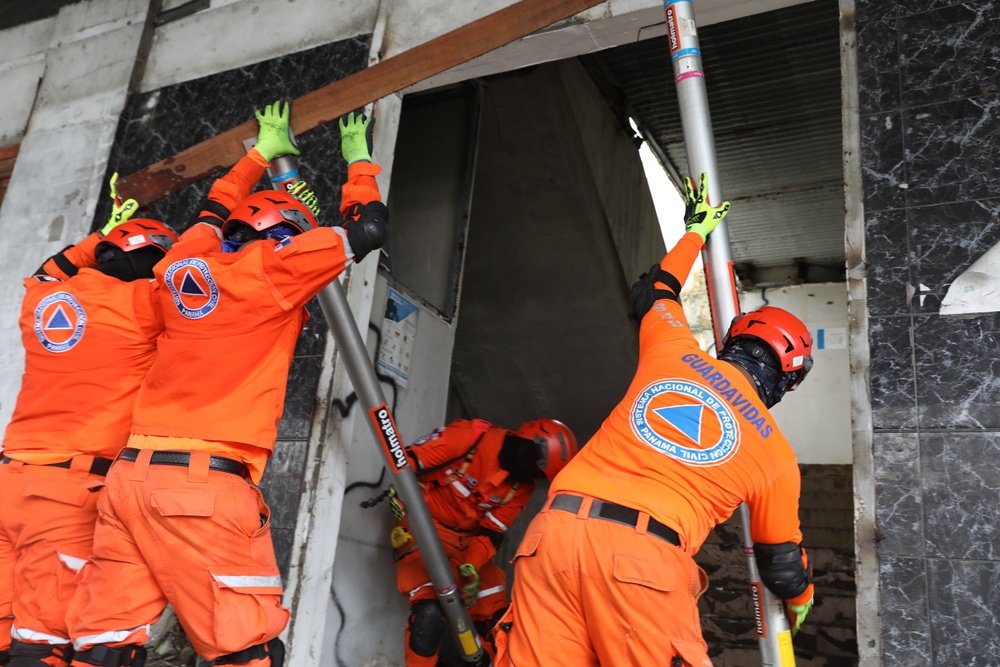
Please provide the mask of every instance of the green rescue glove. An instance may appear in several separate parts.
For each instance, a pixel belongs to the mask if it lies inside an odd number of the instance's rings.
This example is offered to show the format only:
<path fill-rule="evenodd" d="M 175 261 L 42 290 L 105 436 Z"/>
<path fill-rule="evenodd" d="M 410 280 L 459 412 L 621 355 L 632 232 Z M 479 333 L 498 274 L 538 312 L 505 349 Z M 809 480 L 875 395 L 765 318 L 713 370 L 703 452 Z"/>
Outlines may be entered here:
<path fill-rule="evenodd" d="M 137 201 L 131 198 L 123 202 L 116 192 L 116 182 L 118 179 L 119 175 L 116 171 L 110 179 L 110 195 L 113 200 L 113 206 L 112 213 L 107 223 L 101 228 L 100 232 L 102 236 L 107 236 L 113 229 L 129 220 L 139 208 Z"/>
<path fill-rule="evenodd" d="M 471 607 L 477 600 L 480 589 L 480 579 L 477 571 L 474 565 L 470 563 L 466 563 L 459 566 L 461 597 L 466 607 Z"/>
<path fill-rule="evenodd" d="M 397 519 L 402 520 L 406 514 L 404 505 L 398 497 L 396 491 L 393 486 L 390 486 L 388 490 L 389 505 L 393 514 Z"/>
<path fill-rule="evenodd" d="M 280 100 L 270 105 L 266 106 L 263 111 L 256 110 L 255 114 L 259 124 L 259 130 L 255 147 L 264 159 L 270 163 L 274 157 L 290 154 L 298 156 L 301 152 L 293 145 L 289 132 L 289 104 L 285 101 L 283 109 Z"/>
<path fill-rule="evenodd" d="M 697 232 L 705 242 L 707 237 L 726 216 L 730 208 L 730 201 L 724 201 L 719 207 L 713 207 L 708 200 L 707 181 L 707 174 L 703 172 L 700 176 L 699 184 L 696 190 L 693 179 L 689 177 L 685 179 L 686 200 L 685 223 L 687 232 Z"/>
<path fill-rule="evenodd" d="M 305 181 L 298 181 L 286 185 L 288 193 L 300 200 L 313 214 L 318 219 L 321 210 L 318 204 L 318 198 L 313 190 L 309 189 Z"/>
<path fill-rule="evenodd" d="M 339 120 L 339 124 L 342 141 L 342 155 L 349 166 L 354 162 L 364 160 L 370 162 L 373 144 L 373 129 L 376 118 L 350 112 Z"/>
<path fill-rule="evenodd" d="M 799 605 L 785 604 L 791 630 L 792 637 L 796 635 L 807 615 L 813 606 L 814 602 L 814 595 L 806 603 Z"/>

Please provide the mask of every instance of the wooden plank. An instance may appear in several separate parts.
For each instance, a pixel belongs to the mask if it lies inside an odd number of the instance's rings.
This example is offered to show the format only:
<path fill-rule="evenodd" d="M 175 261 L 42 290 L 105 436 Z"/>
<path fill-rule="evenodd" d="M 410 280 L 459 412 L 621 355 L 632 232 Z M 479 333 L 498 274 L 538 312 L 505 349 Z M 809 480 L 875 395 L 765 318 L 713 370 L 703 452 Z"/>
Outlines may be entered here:
<path fill-rule="evenodd" d="M 5 147 L 0 147 L 0 202 L 2 202 L 4 196 L 8 185 L 19 149 L 19 145 Z"/>
<path fill-rule="evenodd" d="M 294 134 L 299 135 L 338 118 L 344 114 L 486 53 L 598 4 L 602 0 L 523 0 L 378 63 L 347 77 L 293 100 L 291 127 Z M 257 134 L 257 122 L 253 119 L 118 181 L 118 190 L 144 204 L 148 204 L 216 171 L 230 167 L 245 154 L 242 141 Z"/>

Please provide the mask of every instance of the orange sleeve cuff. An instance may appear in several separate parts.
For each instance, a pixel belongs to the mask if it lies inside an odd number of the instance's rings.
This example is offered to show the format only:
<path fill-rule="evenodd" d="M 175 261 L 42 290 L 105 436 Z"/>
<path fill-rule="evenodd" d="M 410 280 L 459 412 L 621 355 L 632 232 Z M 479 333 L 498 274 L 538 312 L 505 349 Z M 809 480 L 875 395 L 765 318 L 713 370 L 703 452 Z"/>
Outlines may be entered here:
<path fill-rule="evenodd" d="M 685 283 L 698 256 L 704 244 L 700 235 L 695 232 L 687 232 L 668 253 L 660 263 L 661 269 L 675 277 L 681 285 Z M 658 281 L 656 287 L 668 287 Z"/>
<path fill-rule="evenodd" d="M 93 268 L 97 266 L 95 254 L 96 246 L 105 238 L 98 232 L 93 232 L 79 243 L 70 247 L 54 256 L 62 255 L 69 263 L 78 268 Z M 41 266 L 41 271 L 48 275 L 64 280 L 70 277 L 60 267 L 54 258 L 50 258 Z"/>
<path fill-rule="evenodd" d="M 790 605 L 803 605 L 813 598 L 814 594 L 814 586 L 811 582 L 806 590 L 800 595 L 784 601 Z"/>
<path fill-rule="evenodd" d="M 240 159 L 226 175 L 216 180 L 212 186 L 208 195 L 208 199 L 219 203 L 229 209 L 233 208 L 244 199 L 250 195 L 254 187 L 261 179 L 268 164 L 262 157 L 256 149 L 252 149 L 247 155 Z"/>
<path fill-rule="evenodd" d="M 374 177 L 382 171 L 381 167 L 371 162 L 359 161 L 349 165 L 347 182 L 342 186 L 340 211 L 345 217 L 351 208 L 358 204 L 363 205 L 372 201 L 381 200 L 381 196 L 376 181 Z"/>

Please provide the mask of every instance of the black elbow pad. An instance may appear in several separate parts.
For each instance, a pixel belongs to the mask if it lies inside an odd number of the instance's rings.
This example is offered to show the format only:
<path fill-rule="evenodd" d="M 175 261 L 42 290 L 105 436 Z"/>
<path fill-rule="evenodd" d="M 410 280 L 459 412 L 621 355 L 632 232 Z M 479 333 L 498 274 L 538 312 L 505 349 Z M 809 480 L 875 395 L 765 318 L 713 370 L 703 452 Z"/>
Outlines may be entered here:
<path fill-rule="evenodd" d="M 632 285 L 629 296 L 629 300 L 632 310 L 629 314 L 629 319 L 640 321 L 659 299 L 668 299 L 679 302 L 680 282 L 672 275 L 662 270 L 658 264 L 654 264 L 646 273 L 641 274 L 640 278 Z M 658 281 L 666 285 L 673 291 L 657 289 L 654 284 Z"/>
<path fill-rule="evenodd" d="M 757 565 L 763 584 L 780 599 L 791 599 L 803 593 L 812 581 L 812 574 L 805 551 L 797 544 L 790 542 L 778 544 L 765 544 L 755 543 L 753 547 Z"/>

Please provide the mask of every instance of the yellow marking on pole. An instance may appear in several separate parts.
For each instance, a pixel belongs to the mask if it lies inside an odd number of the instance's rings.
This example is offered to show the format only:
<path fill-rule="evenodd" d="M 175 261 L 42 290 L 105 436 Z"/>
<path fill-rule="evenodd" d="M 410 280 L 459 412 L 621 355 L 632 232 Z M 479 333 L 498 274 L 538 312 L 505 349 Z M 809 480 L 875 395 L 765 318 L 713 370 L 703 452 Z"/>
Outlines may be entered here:
<path fill-rule="evenodd" d="M 459 634 L 459 639 L 465 655 L 473 655 L 480 649 L 474 633 L 471 629 Z"/>
<path fill-rule="evenodd" d="M 780 667 L 794 667 L 795 663 L 795 659 L 791 631 L 789 630 L 784 630 L 777 633 L 777 639 L 779 654 Z"/>

